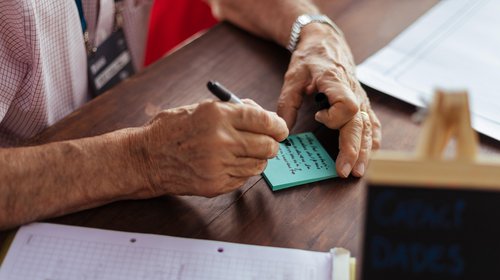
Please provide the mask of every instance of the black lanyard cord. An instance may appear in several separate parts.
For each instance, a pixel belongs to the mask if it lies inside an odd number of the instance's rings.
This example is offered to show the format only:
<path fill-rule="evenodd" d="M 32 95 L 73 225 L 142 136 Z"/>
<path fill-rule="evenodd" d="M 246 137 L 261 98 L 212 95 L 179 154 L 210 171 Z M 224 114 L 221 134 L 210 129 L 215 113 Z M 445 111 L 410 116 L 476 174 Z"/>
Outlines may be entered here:
<path fill-rule="evenodd" d="M 75 0 L 78 10 L 81 22 L 82 27 L 82 31 L 86 33 L 87 25 L 84 14 L 82 0 Z"/>

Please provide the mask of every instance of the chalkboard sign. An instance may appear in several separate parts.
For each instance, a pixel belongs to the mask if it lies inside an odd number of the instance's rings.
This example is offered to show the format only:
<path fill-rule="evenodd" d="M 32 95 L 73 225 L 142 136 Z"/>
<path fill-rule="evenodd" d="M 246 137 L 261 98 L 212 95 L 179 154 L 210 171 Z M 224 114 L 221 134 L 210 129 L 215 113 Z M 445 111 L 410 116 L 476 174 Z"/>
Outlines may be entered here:
<path fill-rule="evenodd" d="M 481 190 L 425 188 L 384 186 L 369 186 L 367 198 L 363 263 L 363 279 L 488 279 L 500 277 L 500 192 Z"/>
<path fill-rule="evenodd" d="M 471 127 L 466 93 L 454 94 L 438 92 L 425 125 L 416 154 L 405 154 L 390 152 L 381 152 L 372 158 L 367 175 L 368 179 L 362 264 L 362 280 L 378 279 L 390 280 L 413 279 L 500 279 L 500 160 L 496 158 L 485 159 L 477 156 L 477 137 Z M 456 158 L 443 158 L 443 150 L 452 137 L 456 139 Z"/>

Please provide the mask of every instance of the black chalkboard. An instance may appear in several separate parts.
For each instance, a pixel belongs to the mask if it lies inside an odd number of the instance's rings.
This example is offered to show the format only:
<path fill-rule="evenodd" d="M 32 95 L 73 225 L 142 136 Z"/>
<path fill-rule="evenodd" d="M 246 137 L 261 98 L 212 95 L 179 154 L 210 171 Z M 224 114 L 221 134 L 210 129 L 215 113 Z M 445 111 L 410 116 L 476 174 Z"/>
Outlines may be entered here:
<path fill-rule="evenodd" d="M 362 280 L 379 279 L 392 280 L 411 279 L 500 279 L 500 192 L 469 189 L 434 189 L 422 187 L 379 186 L 368 186 L 362 266 Z"/>

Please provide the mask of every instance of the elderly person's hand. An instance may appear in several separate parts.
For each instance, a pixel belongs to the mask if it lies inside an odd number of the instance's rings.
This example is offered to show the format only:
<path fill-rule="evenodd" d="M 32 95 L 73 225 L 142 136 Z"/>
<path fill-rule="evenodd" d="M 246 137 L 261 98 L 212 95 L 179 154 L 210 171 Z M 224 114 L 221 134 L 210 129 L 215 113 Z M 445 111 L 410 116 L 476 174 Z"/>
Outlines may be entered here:
<path fill-rule="evenodd" d="M 278 105 L 278 114 L 284 118 L 290 130 L 293 127 L 305 93 L 309 95 L 315 92 L 324 92 L 328 98 L 331 108 L 316 112 L 315 119 L 332 129 L 340 129 L 339 147 L 340 152 L 336 161 L 337 171 L 340 176 L 347 177 L 351 172 L 355 176 L 360 176 L 364 174 L 371 150 L 379 148 L 381 140 L 381 124 L 371 107 L 366 94 L 355 76 L 355 65 L 349 48 L 343 36 L 327 25 L 319 23 L 311 23 L 303 28 L 300 39 L 296 49 L 293 53 L 285 79 Z"/>
<path fill-rule="evenodd" d="M 155 196 L 164 194 L 187 195 L 197 195 L 211 197 L 234 190 L 242 185 L 249 177 L 261 174 L 267 164 L 267 160 L 276 156 L 279 148 L 278 142 L 284 140 L 288 135 L 288 130 L 284 120 L 274 113 L 265 110 L 250 100 L 245 100 L 246 105 L 241 105 L 215 101 L 206 101 L 199 104 L 167 110 L 160 113 L 146 126 L 133 136 L 131 145 L 140 151 L 138 155 L 140 167 L 151 186 L 149 196 Z"/>

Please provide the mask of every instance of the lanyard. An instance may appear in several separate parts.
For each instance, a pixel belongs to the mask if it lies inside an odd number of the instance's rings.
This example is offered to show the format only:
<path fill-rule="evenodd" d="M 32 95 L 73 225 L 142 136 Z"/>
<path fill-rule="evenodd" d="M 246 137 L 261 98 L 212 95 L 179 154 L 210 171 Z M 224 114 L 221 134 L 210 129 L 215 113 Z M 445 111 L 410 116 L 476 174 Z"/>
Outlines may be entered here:
<path fill-rule="evenodd" d="M 96 52 L 97 48 L 97 47 L 91 45 L 89 37 L 89 33 L 87 29 L 87 23 L 84 14 L 82 0 L 75 0 L 78 10 L 82 27 L 86 49 L 87 49 L 87 54 L 90 55 Z M 123 10 L 123 5 L 122 0 L 114 0 L 115 6 L 115 31 L 119 29 L 123 26 L 123 18 L 122 14 Z"/>
<path fill-rule="evenodd" d="M 87 23 L 84 14 L 82 0 L 75 0 L 75 2 L 77 6 L 82 27 L 83 34 L 85 45 L 87 52 L 88 56 L 96 51 L 96 48 L 92 47 L 90 43 L 89 36 L 89 34 L 87 30 Z"/>
<path fill-rule="evenodd" d="M 75 0 L 78 10 L 81 22 L 83 32 L 86 32 L 87 26 L 87 24 L 84 15 L 82 0 Z"/>

